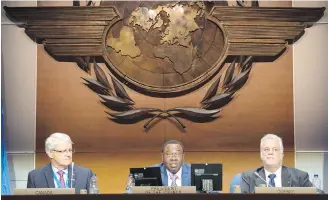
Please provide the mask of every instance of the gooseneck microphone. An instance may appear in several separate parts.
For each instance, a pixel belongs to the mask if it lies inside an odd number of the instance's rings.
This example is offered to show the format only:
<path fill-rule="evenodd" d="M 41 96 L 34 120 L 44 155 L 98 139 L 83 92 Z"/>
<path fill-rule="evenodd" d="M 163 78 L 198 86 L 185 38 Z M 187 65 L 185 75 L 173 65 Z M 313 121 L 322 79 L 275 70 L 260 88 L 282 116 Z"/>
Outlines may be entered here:
<path fill-rule="evenodd" d="M 74 166 L 74 162 L 72 162 L 71 167 L 71 188 L 73 188 L 74 174 L 74 169 L 73 171 Z"/>
<path fill-rule="evenodd" d="M 274 187 L 264 179 L 257 173 L 259 172 L 254 172 L 254 174 L 266 183 L 269 187 Z"/>

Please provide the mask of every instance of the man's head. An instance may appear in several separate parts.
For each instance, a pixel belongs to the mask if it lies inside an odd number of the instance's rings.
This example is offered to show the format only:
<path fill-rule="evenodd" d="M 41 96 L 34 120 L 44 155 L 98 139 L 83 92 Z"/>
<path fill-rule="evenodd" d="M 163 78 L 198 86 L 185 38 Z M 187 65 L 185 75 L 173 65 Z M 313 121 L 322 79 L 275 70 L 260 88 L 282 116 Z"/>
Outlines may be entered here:
<path fill-rule="evenodd" d="M 167 141 L 163 146 L 162 153 L 162 161 L 167 169 L 172 173 L 174 174 L 178 172 L 180 169 L 184 161 L 184 151 L 183 146 L 179 141 L 173 140 L 169 140 L 171 141 Z"/>
<path fill-rule="evenodd" d="M 261 159 L 265 168 L 271 168 L 278 169 L 282 164 L 284 154 L 283 152 L 283 148 L 282 139 L 276 135 L 272 134 L 266 134 L 261 140 L 260 148 L 261 152 Z"/>
<path fill-rule="evenodd" d="M 72 145 L 73 143 L 68 135 L 63 133 L 54 133 L 48 137 L 45 142 L 45 150 L 48 156 L 51 160 L 52 165 L 57 168 L 62 169 L 68 168 L 66 167 L 71 164 L 72 160 L 72 155 L 74 152 L 73 148 L 72 150 Z"/>

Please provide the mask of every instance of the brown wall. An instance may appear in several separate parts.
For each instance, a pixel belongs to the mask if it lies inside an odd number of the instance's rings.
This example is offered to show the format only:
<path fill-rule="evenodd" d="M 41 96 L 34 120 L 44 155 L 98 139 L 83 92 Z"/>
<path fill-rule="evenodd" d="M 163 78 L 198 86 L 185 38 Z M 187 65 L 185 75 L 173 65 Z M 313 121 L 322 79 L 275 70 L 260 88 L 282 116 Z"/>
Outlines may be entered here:
<path fill-rule="evenodd" d="M 130 167 L 139 167 L 150 166 L 159 163 L 161 159 L 160 153 L 142 152 L 139 153 L 117 152 L 111 153 L 76 153 L 74 156 L 74 162 L 78 165 L 90 168 L 97 174 L 99 187 L 101 193 L 121 193 L 125 191 L 125 186 Z M 206 163 L 216 162 L 223 163 L 223 192 L 229 192 L 229 185 L 232 178 L 235 174 L 261 166 L 259 152 L 185 152 L 185 161 L 188 163 L 201 163 L 208 162 Z M 49 162 L 45 153 L 38 153 L 36 156 L 36 167 L 39 167 Z M 286 151 L 284 159 L 284 164 L 288 166 L 294 166 L 294 153 Z"/>
<path fill-rule="evenodd" d="M 187 150 L 196 151 L 220 151 L 257 150 L 259 141 L 263 134 L 269 132 L 278 133 L 284 140 L 285 148 L 293 151 L 293 95 L 292 52 L 290 48 L 278 59 L 272 63 L 255 63 L 248 82 L 241 90 L 236 93 L 234 100 L 225 106 L 218 119 L 207 123 L 195 123 L 182 119 L 187 127 L 183 134 L 175 124 L 168 120 L 161 120 L 146 133 L 143 129 L 146 119 L 135 124 L 118 124 L 108 119 L 107 109 L 99 102 L 100 98 L 83 84 L 81 77 L 89 77 L 73 63 L 57 62 L 46 53 L 41 45 L 38 45 L 38 53 L 37 96 L 37 122 L 36 126 L 37 152 L 43 151 L 44 147 L 43 141 L 52 132 L 64 132 L 69 134 L 75 143 L 78 151 L 85 152 L 105 152 L 114 150 L 135 151 L 150 151 L 159 150 L 166 139 L 179 139 L 183 142 Z M 202 88 L 190 94 L 180 97 L 169 99 L 163 99 L 147 97 L 129 89 L 126 90 L 136 103 L 136 107 L 157 107 L 163 109 L 178 106 L 198 106 L 211 82 Z"/>

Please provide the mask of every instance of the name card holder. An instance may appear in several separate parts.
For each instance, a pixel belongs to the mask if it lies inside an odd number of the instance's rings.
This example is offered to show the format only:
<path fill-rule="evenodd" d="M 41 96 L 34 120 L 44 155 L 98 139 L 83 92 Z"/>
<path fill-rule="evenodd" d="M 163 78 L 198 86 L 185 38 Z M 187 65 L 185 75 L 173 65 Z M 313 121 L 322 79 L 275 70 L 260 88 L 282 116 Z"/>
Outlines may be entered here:
<path fill-rule="evenodd" d="M 255 193 L 268 194 L 316 194 L 317 192 L 316 188 L 314 187 L 255 187 Z"/>
<path fill-rule="evenodd" d="M 196 186 L 182 186 L 178 187 L 162 186 L 135 186 L 137 187 L 132 187 L 132 194 L 185 194 L 196 193 Z"/>
<path fill-rule="evenodd" d="M 69 194 L 75 194 L 75 188 L 28 188 L 24 189 L 14 189 L 13 194 L 16 195 L 52 195 Z"/>

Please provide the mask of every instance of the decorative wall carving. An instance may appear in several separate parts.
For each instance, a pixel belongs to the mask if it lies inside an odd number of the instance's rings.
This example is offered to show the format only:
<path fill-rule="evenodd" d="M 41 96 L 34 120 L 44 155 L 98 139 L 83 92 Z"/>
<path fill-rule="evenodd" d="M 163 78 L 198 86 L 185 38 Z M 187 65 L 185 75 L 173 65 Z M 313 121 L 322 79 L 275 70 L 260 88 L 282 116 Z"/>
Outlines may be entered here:
<path fill-rule="evenodd" d="M 87 7 L 46 7 L 16 8 L 4 7 L 7 13 L 15 22 L 24 22 L 19 25 L 25 28 L 27 34 L 39 40 L 50 54 L 56 57 L 76 56 L 77 63 L 85 72 L 90 72 L 90 67 L 92 63 L 97 79 L 86 79 L 90 88 L 97 92 L 109 108 L 118 107 L 122 110 L 118 113 L 109 113 L 113 118 L 128 120 L 132 118 L 144 116 L 152 113 L 150 120 L 145 125 L 146 129 L 154 117 L 174 117 L 181 127 L 185 127 L 173 113 L 182 113 L 195 119 L 206 117 L 211 117 L 220 112 L 220 108 L 228 103 L 236 91 L 242 87 L 247 80 L 252 66 L 253 58 L 261 56 L 276 56 L 284 50 L 287 44 L 296 40 L 304 30 L 322 17 L 325 8 L 267 8 L 255 7 L 259 4 L 252 3 L 252 7 L 245 7 L 243 1 L 237 1 L 237 6 L 233 7 L 225 6 L 216 6 L 207 2 L 141 2 L 114 2 L 115 6 L 105 6 L 93 7 L 90 0 Z M 133 107 L 134 103 L 125 90 L 120 81 L 130 87 L 147 95 L 166 97 L 183 95 L 202 86 L 219 72 L 228 57 L 233 60 L 222 78 L 215 81 L 206 94 L 199 108 L 184 107 L 172 108 L 165 110 L 154 108 L 141 108 Z M 111 72 L 111 81 L 107 80 L 105 72 L 99 67 L 96 61 L 96 57 L 102 57 Z"/>

